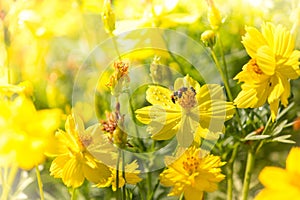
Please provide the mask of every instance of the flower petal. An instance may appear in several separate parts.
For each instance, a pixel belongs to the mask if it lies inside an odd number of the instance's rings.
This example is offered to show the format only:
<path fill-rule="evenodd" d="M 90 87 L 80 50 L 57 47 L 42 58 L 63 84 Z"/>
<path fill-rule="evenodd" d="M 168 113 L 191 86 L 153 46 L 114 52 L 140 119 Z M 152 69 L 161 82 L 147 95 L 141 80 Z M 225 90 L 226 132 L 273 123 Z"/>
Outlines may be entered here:
<path fill-rule="evenodd" d="M 262 46 L 267 44 L 267 43 L 263 36 L 256 28 L 252 27 L 245 27 L 246 32 L 247 32 L 245 36 L 243 37 L 242 38 L 242 42 L 245 47 L 247 52 L 250 56 L 250 57 L 255 59 L 258 48 Z"/>
<path fill-rule="evenodd" d="M 82 164 L 78 162 L 75 158 L 72 158 L 66 163 L 63 169 L 62 178 L 62 180 L 67 187 L 71 187 L 76 188 L 82 185 L 84 181 L 84 176 L 82 168 Z"/>
<path fill-rule="evenodd" d="M 298 147 L 299 148 L 293 147 L 295 148 L 292 148 L 287 158 L 286 163 L 286 169 L 290 172 L 297 174 L 299 177 L 300 175 L 300 164 L 299 160 L 300 156 L 300 148 Z"/>
<path fill-rule="evenodd" d="M 259 48 L 258 47 L 257 54 L 257 63 L 259 67 L 262 71 L 265 74 L 270 76 L 274 74 L 275 73 L 276 65 L 275 55 L 273 53 L 270 47 L 265 45 Z"/>

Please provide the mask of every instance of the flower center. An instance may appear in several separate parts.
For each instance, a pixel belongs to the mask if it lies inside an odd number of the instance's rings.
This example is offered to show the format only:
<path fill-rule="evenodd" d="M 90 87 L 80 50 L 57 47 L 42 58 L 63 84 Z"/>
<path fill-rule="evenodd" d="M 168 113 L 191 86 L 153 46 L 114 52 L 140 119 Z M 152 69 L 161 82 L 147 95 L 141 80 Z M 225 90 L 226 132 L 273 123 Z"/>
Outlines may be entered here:
<path fill-rule="evenodd" d="M 81 144 L 82 144 L 83 147 L 87 147 L 92 143 L 93 139 L 90 135 L 85 134 L 81 134 L 80 136 L 79 134 L 79 139 Z"/>
<path fill-rule="evenodd" d="M 192 108 L 197 104 L 196 97 L 196 92 L 194 88 L 193 87 L 187 88 L 188 87 L 183 87 L 176 91 L 174 92 L 172 96 L 172 101 L 175 103 L 176 100 L 178 100 L 178 102 L 181 106 L 183 108 L 188 110 Z"/>
<path fill-rule="evenodd" d="M 249 65 L 253 71 L 257 74 L 263 74 L 262 70 L 261 70 L 257 64 L 255 59 L 251 59 L 249 62 Z"/>
<path fill-rule="evenodd" d="M 194 173 L 197 170 L 200 163 L 199 158 L 194 156 L 188 156 L 184 162 L 183 160 L 183 164 L 182 162 L 184 170 L 188 172 L 190 175 Z"/>

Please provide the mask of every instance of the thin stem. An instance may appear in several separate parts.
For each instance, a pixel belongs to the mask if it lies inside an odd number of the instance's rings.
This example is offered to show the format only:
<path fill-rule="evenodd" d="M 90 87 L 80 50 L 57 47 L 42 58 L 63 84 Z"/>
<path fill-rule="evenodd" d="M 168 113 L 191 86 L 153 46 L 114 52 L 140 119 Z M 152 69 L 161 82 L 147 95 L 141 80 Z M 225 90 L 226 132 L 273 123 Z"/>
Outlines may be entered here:
<path fill-rule="evenodd" d="M 227 66 L 227 65 L 224 53 L 224 48 L 222 40 L 220 34 L 220 32 L 217 32 L 217 36 L 219 40 L 220 48 L 221 55 L 224 68 L 224 72 L 227 83 L 228 81 L 228 86 L 229 84 L 228 80 L 229 81 L 228 75 Z"/>
<path fill-rule="evenodd" d="M 117 42 L 115 38 L 114 34 L 111 33 L 110 35 L 112 38 L 113 44 L 116 52 L 120 61 L 122 60 L 121 57 L 121 55 L 118 48 Z"/>
<path fill-rule="evenodd" d="M 232 154 L 229 161 L 228 160 L 227 169 L 227 200 L 232 200 L 233 183 L 233 172 L 234 162 L 238 151 L 239 143 L 236 143 L 234 146 L 232 153 Z"/>
<path fill-rule="evenodd" d="M 124 200 L 128 199 L 126 197 L 126 186 L 125 188 L 126 183 L 125 170 L 125 158 L 124 153 L 121 149 L 122 164 L 122 176 L 125 181 L 125 183 L 122 189 L 123 200 L 124 198 Z"/>
<path fill-rule="evenodd" d="M 10 190 L 15 178 L 16 174 L 18 170 L 18 167 L 15 165 L 13 165 L 10 170 L 8 175 L 7 182 L 3 182 L 2 185 L 3 185 L 3 189 L 1 197 L 1 200 L 7 200 L 9 196 Z M 6 175 L 4 175 L 3 179 L 4 181 L 5 177 L 7 177 L 7 173 L 5 173 Z M 7 167 L 6 165 L 4 170 L 7 172 Z"/>
<path fill-rule="evenodd" d="M 72 188 L 71 196 L 71 200 L 76 200 L 76 188 Z"/>
<path fill-rule="evenodd" d="M 183 192 L 179 198 L 179 200 L 183 200 L 184 196 L 184 194 Z"/>
<path fill-rule="evenodd" d="M 44 200 L 44 199 L 43 184 L 41 178 L 40 172 L 38 168 L 38 166 L 35 167 L 36 173 L 38 184 L 40 195 L 40 199 L 43 200 Z"/>
<path fill-rule="evenodd" d="M 245 174 L 243 185 L 242 196 L 242 200 L 247 200 L 248 198 L 250 182 L 251 182 L 251 176 L 252 174 L 255 161 L 255 155 L 253 150 L 249 148 L 247 158 L 247 162 Z"/>
<path fill-rule="evenodd" d="M 146 199 L 148 200 L 152 200 L 155 192 L 157 189 L 159 185 L 160 181 L 160 180 L 159 178 L 153 189 L 151 192 L 150 196 L 148 196 L 150 197 Z"/>
<path fill-rule="evenodd" d="M 212 47 L 211 49 L 211 54 L 214 61 L 219 72 L 224 83 L 225 89 L 227 93 L 228 97 L 230 101 L 233 101 L 233 99 L 229 85 L 228 80 L 227 80 L 225 75 L 218 60 L 214 51 Z"/>
<path fill-rule="evenodd" d="M 153 198 L 150 198 L 152 193 L 152 179 L 151 172 L 148 172 L 147 175 L 147 183 L 148 187 L 147 196 L 147 200 L 151 200 Z"/>
<path fill-rule="evenodd" d="M 129 99 L 129 104 L 131 115 L 132 118 L 135 124 L 134 127 L 135 131 L 135 135 L 137 138 L 141 138 L 140 137 L 139 131 L 136 125 L 137 123 L 136 118 L 134 114 L 134 110 L 131 98 L 131 94 L 129 90 L 127 90 L 127 94 Z M 142 149 L 143 152 L 145 150 L 145 146 L 142 140 L 139 139 L 137 140 L 139 144 Z"/>
<path fill-rule="evenodd" d="M 116 166 L 116 188 L 117 198 L 118 200 L 120 195 L 119 188 L 119 170 L 121 155 L 121 151 L 119 148 L 118 155 Z"/>

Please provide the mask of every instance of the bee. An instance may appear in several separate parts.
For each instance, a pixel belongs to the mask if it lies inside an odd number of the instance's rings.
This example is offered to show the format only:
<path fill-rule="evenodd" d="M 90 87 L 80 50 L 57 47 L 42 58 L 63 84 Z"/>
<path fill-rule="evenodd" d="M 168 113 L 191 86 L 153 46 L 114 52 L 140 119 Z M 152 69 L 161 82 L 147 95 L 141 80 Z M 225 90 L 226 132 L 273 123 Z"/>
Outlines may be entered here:
<path fill-rule="evenodd" d="M 178 98 L 181 98 L 183 93 L 187 91 L 189 89 L 187 87 L 183 87 L 181 88 L 177 91 L 174 91 L 172 95 L 171 94 L 171 99 L 174 104 L 175 104 L 176 100 L 178 100 Z M 194 92 L 196 91 L 191 87 Z"/>

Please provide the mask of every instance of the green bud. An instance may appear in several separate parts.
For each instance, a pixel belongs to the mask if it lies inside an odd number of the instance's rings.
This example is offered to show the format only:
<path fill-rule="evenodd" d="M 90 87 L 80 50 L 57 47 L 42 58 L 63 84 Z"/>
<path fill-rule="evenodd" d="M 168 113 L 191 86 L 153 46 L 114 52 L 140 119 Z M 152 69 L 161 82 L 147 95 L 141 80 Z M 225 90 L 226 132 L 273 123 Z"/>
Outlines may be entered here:
<path fill-rule="evenodd" d="M 216 42 L 216 37 L 214 31 L 210 30 L 207 30 L 201 34 L 201 40 L 207 48 L 208 47 L 213 48 Z"/>

